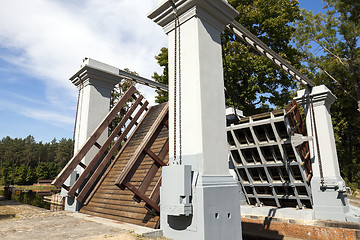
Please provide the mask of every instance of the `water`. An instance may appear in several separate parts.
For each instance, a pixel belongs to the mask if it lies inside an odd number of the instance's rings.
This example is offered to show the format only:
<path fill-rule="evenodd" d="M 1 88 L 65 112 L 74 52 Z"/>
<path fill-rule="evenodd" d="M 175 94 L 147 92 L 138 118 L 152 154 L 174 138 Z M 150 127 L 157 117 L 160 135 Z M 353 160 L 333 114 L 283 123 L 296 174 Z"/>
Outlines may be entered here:
<path fill-rule="evenodd" d="M 22 203 L 39 207 L 47 209 L 50 209 L 50 203 L 44 202 L 43 200 L 43 196 L 39 196 L 35 194 L 37 193 L 30 191 L 26 192 L 20 191 L 19 190 L 14 193 L 12 193 L 11 199 Z M 1 192 L 0 194 L 1 196 Z"/>

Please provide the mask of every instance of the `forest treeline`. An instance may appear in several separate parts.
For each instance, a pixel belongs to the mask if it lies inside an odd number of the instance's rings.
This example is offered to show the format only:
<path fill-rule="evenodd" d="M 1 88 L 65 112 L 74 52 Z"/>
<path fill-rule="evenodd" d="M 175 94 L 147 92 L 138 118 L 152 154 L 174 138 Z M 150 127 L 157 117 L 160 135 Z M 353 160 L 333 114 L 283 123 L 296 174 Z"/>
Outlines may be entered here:
<path fill-rule="evenodd" d="M 30 135 L 24 139 L 20 138 L 16 138 L 4 137 L 0 142 L 0 185 L 10 184 L 27 185 L 35 183 L 39 180 L 46 179 L 54 179 L 57 175 L 70 159 L 72 155 L 73 142 L 72 139 L 67 139 L 63 138 L 59 141 L 54 138 L 51 142 L 47 143 L 40 142 L 36 142 L 33 136 Z"/>

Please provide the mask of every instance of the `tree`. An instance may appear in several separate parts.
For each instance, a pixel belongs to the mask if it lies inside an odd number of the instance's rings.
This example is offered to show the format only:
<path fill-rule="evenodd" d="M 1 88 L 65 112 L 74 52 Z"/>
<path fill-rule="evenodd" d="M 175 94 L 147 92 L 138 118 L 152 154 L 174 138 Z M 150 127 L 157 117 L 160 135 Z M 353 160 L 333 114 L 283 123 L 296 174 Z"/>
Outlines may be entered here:
<path fill-rule="evenodd" d="M 319 13 L 314 15 L 311 11 L 302 10 L 303 19 L 296 22 L 296 36 L 295 38 L 297 46 L 303 54 L 303 59 L 308 65 L 318 83 L 328 83 L 339 89 L 355 101 L 357 105 L 355 109 L 360 110 L 360 50 L 358 46 L 360 37 L 360 2 L 356 1 L 342 0 L 324 0 L 324 6 L 325 14 Z"/>
<path fill-rule="evenodd" d="M 282 106 L 288 103 L 293 96 L 293 90 L 296 86 L 296 82 L 289 76 L 267 59 L 259 54 L 250 47 L 246 45 L 232 33 L 225 31 L 222 35 L 223 63 L 224 67 L 224 78 L 226 90 L 226 105 L 234 107 L 243 110 L 246 115 L 249 115 L 269 110 L 274 106 Z M 235 18 L 238 21 L 271 48 L 284 58 L 296 66 L 300 66 L 298 55 L 298 50 L 289 45 L 294 29 L 290 24 L 301 16 L 297 0 L 229 0 L 230 4 L 240 12 L 239 17 Z M 168 80 L 167 55 L 167 48 L 162 48 L 160 54 L 155 57 L 160 65 L 164 69 L 162 75 L 155 73 L 153 77 L 157 82 L 167 84 Z M 162 102 L 167 100 L 167 95 L 158 90 L 157 102 Z"/>
<path fill-rule="evenodd" d="M 155 81 L 165 85 L 168 85 L 168 49 L 164 47 L 162 48 L 161 49 L 159 55 L 155 56 L 155 58 L 160 66 L 163 67 L 163 71 L 161 75 L 155 72 L 153 76 L 152 77 Z M 160 103 L 167 102 L 168 100 L 168 92 L 167 92 L 160 90 L 156 90 L 157 95 L 158 94 L 155 98 L 156 99 L 155 101 L 156 103 Z"/>
<path fill-rule="evenodd" d="M 38 179 L 36 174 L 35 169 L 29 166 L 27 170 L 26 181 L 27 184 L 29 185 L 35 183 L 37 180 Z"/>
<path fill-rule="evenodd" d="M 57 147 L 55 151 L 55 155 L 54 162 L 56 162 L 59 167 L 59 170 L 61 170 L 71 158 L 72 156 L 73 141 L 70 139 L 68 139 L 62 138 L 57 145 Z"/>
<path fill-rule="evenodd" d="M 123 78 L 118 84 L 117 83 L 111 94 L 111 99 L 110 108 L 113 108 L 120 98 L 130 87 L 134 85 L 134 83 L 132 80 Z M 130 98 L 124 106 L 123 109 L 113 120 L 109 126 L 109 136 L 121 120 L 131 106 L 131 104 L 136 100 L 131 99 Z M 124 71 L 135 75 L 138 75 L 138 73 L 127 68 L 125 68 Z"/>
<path fill-rule="evenodd" d="M 226 101 L 227 105 L 243 110 L 245 115 L 249 115 L 269 110 L 274 106 L 282 106 L 287 104 L 293 96 L 293 90 L 296 86 L 296 82 L 288 75 L 270 61 L 259 54 L 249 46 L 245 45 L 232 33 L 226 31 L 222 36 L 222 42 L 225 86 L 227 91 L 227 97 Z M 294 30 L 291 23 L 300 17 L 300 12 L 297 1 L 293 0 L 229 0 L 229 2 L 239 13 L 236 20 L 272 49 L 285 59 L 289 61 L 296 67 L 300 66 L 297 50 L 289 44 Z"/>
<path fill-rule="evenodd" d="M 312 11 L 301 10 L 302 19 L 297 21 L 295 25 L 296 29 L 295 40 L 297 47 L 302 53 L 302 60 L 310 70 L 309 75 L 316 84 L 324 84 L 337 96 L 337 100 L 332 107 L 332 117 L 339 161 L 342 174 L 345 180 L 349 183 L 355 184 L 355 187 L 359 188 L 360 180 L 359 171 L 360 173 L 360 111 L 360 50 L 359 46 L 360 32 L 360 2 L 347 0 L 323 0 L 325 13 L 320 13 L 314 14 Z"/>
<path fill-rule="evenodd" d="M 14 183 L 19 185 L 23 185 L 26 184 L 27 170 L 26 166 L 24 165 L 20 165 L 22 166 L 17 166 L 15 170 L 16 174 L 15 173 L 15 178 Z"/>
<path fill-rule="evenodd" d="M 44 162 L 40 162 L 36 168 L 36 174 L 38 178 L 38 180 L 41 180 L 48 179 L 50 175 L 48 164 Z"/>
<path fill-rule="evenodd" d="M 34 184 L 38 179 L 43 179 L 54 178 L 70 158 L 72 151 L 72 139 L 61 139 L 58 143 L 56 139 L 54 139 L 49 143 L 44 144 L 41 142 L 37 143 L 32 135 L 30 135 L 24 139 L 18 138 L 13 139 L 9 137 L 6 137 L 0 140 L 0 184 Z"/>

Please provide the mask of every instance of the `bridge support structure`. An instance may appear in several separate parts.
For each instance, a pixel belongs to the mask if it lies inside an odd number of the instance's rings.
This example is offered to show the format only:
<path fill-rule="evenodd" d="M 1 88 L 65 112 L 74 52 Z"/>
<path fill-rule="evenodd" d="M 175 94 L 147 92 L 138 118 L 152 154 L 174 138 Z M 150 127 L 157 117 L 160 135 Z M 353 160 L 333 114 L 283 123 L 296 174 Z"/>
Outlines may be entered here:
<path fill-rule="evenodd" d="M 226 25 L 231 22 L 238 13 L 226 1 L 218 0 L 209 1 L 203 0 L 160 1 L 156 9 L 147 16 L 163 28 L 169 39 L 169 124 L 170 128 L 169 167 L 163 167 L 163 173 L 160 202 L 160 226 L 165 236 L 174 239 L 242 239 L 241 232 L 240 201 L 240 189 L 233 177 L 229 173 L 228 164 L 223 74 L 220 35 Z M 174 106 L 174 89 L 176 89 L 176 106 Z M 176 87 L 173 80 L 176 73 L 177 82 Z M 173 71 L 176 65 L 177 72 Z"/>
<path fill-rule="evenodd" d="M 321 85 L 308 89 L 298 91 L 297 96 L 295 99 L 298 103 L 302 104 L 305 110 L 307 131 L 309 136 L 313 136 L 312 141 L 309 141 L 313 175 L 311 182 L 311 189 L 312 193 L 314 214 L 315 219 L 356 222 L 360 219 L 356 217 L 349 205 L 347 194 L 347 189 L 344 181 L 340 174 L 339 164 L 337 154 L 333 128 L 330 111 L 331 105 L 335 102 L 336 98 L 330 90 L 325 85 Z"/>
<path fill-rule="evenodd" d="M 76 153 L 91 135 L 98 125 L 109 112 L 110 106 L 111 93 L 117 83 L 119 83 L 122 78 L 108 72 L 117 70 L 115 68 L 106 64 L 97 61 L 87 57 L 83 62 L 79 71 L 76 72 L 70 79 L 74 85 L 78 88 L 79 92 L 78 107 L 76 117 L 75 135 L 74 144 L 74 153 Z M 67 196 L 67 189 L 62 188 L 61 194 L 65 199 L 65 210 L 74 211 L 79 211 L 81 206 L 79 202 L 75 200 L 75 196 Z M 75 182 L 78 176 L 82 173 L 83 169 L 82 167 L 78 166 L 69 177 L 64 184 L 71 187 Z M 97 147 L 92 147 L 87 155 L 80 161 L 87 166 L 98 151 Z M 106 130 L 100 137 L 97 142 L 100 146 L 106 141 L 107 137 Z"/>

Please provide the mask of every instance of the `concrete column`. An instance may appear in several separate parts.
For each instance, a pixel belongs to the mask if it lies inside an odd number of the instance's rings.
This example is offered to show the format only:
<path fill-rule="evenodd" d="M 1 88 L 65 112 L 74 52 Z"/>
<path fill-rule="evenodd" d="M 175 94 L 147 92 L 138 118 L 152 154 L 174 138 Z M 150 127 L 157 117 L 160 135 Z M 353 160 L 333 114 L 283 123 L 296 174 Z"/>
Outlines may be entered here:
<path fill-rule="evenodd" d="M 347 197 L 345 183 L 340 174 L 339 165 L 336 150 L 335 140 L 330 112 L 331 105 L 335 102 L 336 98 L 326 86 L 323 85 L 314 87 L 310 90 L 304 90 L 298 91 L 296 99 L 303 106 L 305 110 L 307 131 L 309 136 L 313 136 L 313 140 L 309 142 L 312 165 L 313 177 L 311 181 L 311 185 L 313 201 L 313 207 L 316 219 L 343 221 L 352 221 L 349 211 L 349 205 Z M 309 102 L 309 95 L 312 96 L 314 111 L 315 122 L 317 130 L 319 145 L 319 150 L 317 148 L 314 125 L 311 128 L 311 118 Z M 319 160 L 318 155 L 318 150 L 320 153 L 321 162 L 324 179 L 324 184 L 321 184 Z"/>
<path fill-rule="evenodd" d="M 171 1 L 159 1 L 158 7 L 147 16 L 161 26 L 169 37 L 169 90 L 170 166 L 163 168 L 163 176 L 161 192 L 161 226 L 165 236 L 175 239 L 241 239 L 240 202 L 239 186 L 229 173 L 228 164 L 223 74 L 220 35 L 227 23 L 231 22 L 238 13 L 226 2 L 221 0 L 181 0 L 175 1 L 180 26 L 177 30 L 177 49 L 175 50 L 174 14 Z M 177 51 L 177 109 L 176 140 L 177 157 L 174 161 L 174 65 L 175 51 Z M 181 151 L 183 158 L 178 157 Z M 180 147 L 180 133 L 182 139 Z M 188 193 L 192 196 L 184 196 Z"/>
<path fill-rule="evenodd" d="M 80 91 L 75 133 L 74 153 L 76 153 L 86 141 L 108 113 L 110 109 L 111 92 L 116 84 L 122 79 L 110 72 L 116 72 L 113 67 L 95 60 L 86 58 L 83 62 L 79 71 L 70 78 L 72 82 Z M 65 209 L 72 211 L 78 211 L 81 205 L 72 197 L 66 197 Z M 66 179 L 65 185 L 72 186 L 76 180 L 79 174 L 81 174 L 83 170 L 79 165 L 67 180 Z M 82 161 L 87 166 L 99 149 L 93 146 Z M 106 141 L 108 134 L 106 130 L 97 141 L 100 145 Z M 62 195 L 66 196 L 66 190 L 62 188 Z"/>

